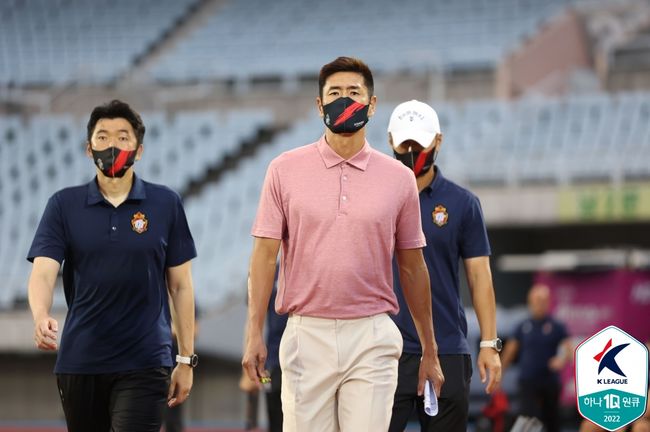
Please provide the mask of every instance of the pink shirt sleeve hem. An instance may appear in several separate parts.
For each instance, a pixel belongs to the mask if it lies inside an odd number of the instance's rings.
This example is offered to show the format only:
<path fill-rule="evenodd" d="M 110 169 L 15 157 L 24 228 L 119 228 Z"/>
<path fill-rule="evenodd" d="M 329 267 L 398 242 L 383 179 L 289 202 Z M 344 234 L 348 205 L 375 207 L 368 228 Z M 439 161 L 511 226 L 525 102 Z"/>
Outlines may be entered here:
<path fill-rule="evenodd" d="M 282 239 L 282 234 L 276 231 L 271 230 L 255 229 L 250 233 L 255 237 L 268 238 L 270 238 L 280 240 Z"/>
<path fill-rule="evenodd" d="M 396 242 L 396 249 L 413 249 L 422 248 L 426 246 L 426 242 L 422 240 L 414 240 L 412 241 L 404 241 Z"/>

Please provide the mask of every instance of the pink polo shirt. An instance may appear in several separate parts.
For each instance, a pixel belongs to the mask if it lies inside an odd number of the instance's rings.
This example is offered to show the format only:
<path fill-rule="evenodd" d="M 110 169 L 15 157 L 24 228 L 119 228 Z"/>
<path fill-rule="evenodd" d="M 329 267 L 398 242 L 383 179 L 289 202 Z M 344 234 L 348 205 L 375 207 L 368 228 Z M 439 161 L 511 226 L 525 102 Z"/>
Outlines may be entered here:
<path fill-rule="evenodd" d="M 252 230 L 252 236 L 279 239 L 283 240 L 276 306 L 277 313 L 293 313 L 316 317 L 343 319 L 357 318 L 387 312 L 394 314 L 398 312 L 398 304 L 392 288 L 392 258 L 395 247 L 402 249 L 422 248 L 426 244 L 421 225 L 418 191 L 413 173 L 400 162 L 371 148 L 368 143 L 352 158 L 345 160 L 333 151 L 323 136 L 319 141 L 281 154 L 270 163 L 262 189 L 258 211 Z"/>

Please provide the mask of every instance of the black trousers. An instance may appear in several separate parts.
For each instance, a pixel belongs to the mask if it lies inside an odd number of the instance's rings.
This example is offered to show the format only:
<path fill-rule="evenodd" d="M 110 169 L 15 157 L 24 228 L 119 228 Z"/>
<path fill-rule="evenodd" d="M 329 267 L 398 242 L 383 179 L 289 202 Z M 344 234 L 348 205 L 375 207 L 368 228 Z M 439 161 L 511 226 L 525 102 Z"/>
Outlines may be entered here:
<path fill-rule="evenodd" d="M 160 432 L 170 378 L 170 371 L 163 367 L 159 368 L 122 373 L 93 375 L 57 374 L 57 383 L 69 432 L 134 432 Z"/>
<path fill-rule="evenodd" d="M 282 376 L 281 369 L 279 366 L 271 370 L 271 389 L 266 391 L 266 401 L 269 423 L 268 432 L 282 432 L 283 417 L 281 397 L 281 382 Z"/>
<path fill-rule="evenodd" d="M 439 411 L 436 416 L 430 417 L 424 413 L 423 397 L 417 396 L 418 375 L 421 355 L 404 353 L 400 358 L 398 372 L 398 381 L 389 432 L 403 432 L 412 413 L 416 409 L 422 432 L 440 431 L 453 432 L 465 432 L 467 428 L 469 405 L 469 389 L 472 372 L 471 355 L 443 355 L 439 357 L 445 379 L 438 402 Z"/>
<path fill-rule="evenodd" d="M 179 405 L 174 407 L 165 407 L 164 414 L 164 428 L 165 432 L 181 432 L 184 430 L 183 419 L 183 405 Z"/>
<path fill-rule="evenodd" d="M 560 385 L 556 380 L 551 379 L 541 382 L 536 382 L 521 380 L 519 382 L 520 414 L 525 416 L 538 418 L 544 425 L 546 432 L 556 432 L 560 430 L 559 409 Z"/>

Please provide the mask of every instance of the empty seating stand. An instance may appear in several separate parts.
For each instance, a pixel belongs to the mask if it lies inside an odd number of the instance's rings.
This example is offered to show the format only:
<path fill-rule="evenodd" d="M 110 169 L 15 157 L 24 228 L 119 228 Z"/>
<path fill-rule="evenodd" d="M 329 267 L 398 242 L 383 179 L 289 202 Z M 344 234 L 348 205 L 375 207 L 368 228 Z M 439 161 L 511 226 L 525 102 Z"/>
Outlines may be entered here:
<path fill-rule="evenodd" d="M 130 69 L 138 57 L 147 52 L 151 45 L 162 37 L 186 11 L 195 0 L 112 0 L 99 2 L 91 0 L 8 0 L 0 3 L 0 85 L 11 85 L 22 86 L 78 83 L 103 84 L 110 82 Z"/>
<path fill-rule="evenodd" d="M 164 55 L 153 69 L 153 76 L 160 81 L 175 82 L 192 80 L 246 78 L 265 75 L 296 77 L 303 75 L 313 76 L 323 64 L 341 55 L 353 55 L 364 59 L 374 71 L 426 70 L 432 68 L 453 68 L 492 67 L 524 37 L 533 33 L 542 22 L 571 4 L 572 0 L 550 0 L 541 2 L 533 0 L 425 0 L 402 2 L 375 0 L 312 2 L 250 0 L 228 2 L 216 10 L 206 23 Z"/>

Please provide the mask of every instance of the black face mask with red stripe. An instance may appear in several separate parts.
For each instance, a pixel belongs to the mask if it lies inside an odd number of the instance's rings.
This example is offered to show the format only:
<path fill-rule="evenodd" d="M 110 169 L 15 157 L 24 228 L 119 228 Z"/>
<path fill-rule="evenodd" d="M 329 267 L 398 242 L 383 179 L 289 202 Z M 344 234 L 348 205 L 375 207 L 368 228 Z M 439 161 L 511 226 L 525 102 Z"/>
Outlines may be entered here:
<path fill-rule="evenodd" d="M 401 154 L 394 151 L 395 157 L 405 165 L 413 170 L 416 177 L 423 175 L 427 172 L 435 162 L 438 152 L 432 149 L 426 152 L 424 151 L 411 151 Z"/>
<path fill-rule="evenodd" d="M 95 164 L 103 173 L 106 177 L 123 177 L 127 170 L 134 164 L 136 155 L 136 150 L 126 151 L 114 147 L 110 147 L 101 151 L 92 150 L 93 159 Z"/>
<path fill-rule="evenodd" d="M 335 134 L 350 133 L 354 133 L 363 128 L 369 119 L 368 116 L 369 104 L 367 105 L 357 102 L 348 97 L 343 97 L 337 99 L 330 103 L 323 106 L 324 118 L 325 125 Z"/>

